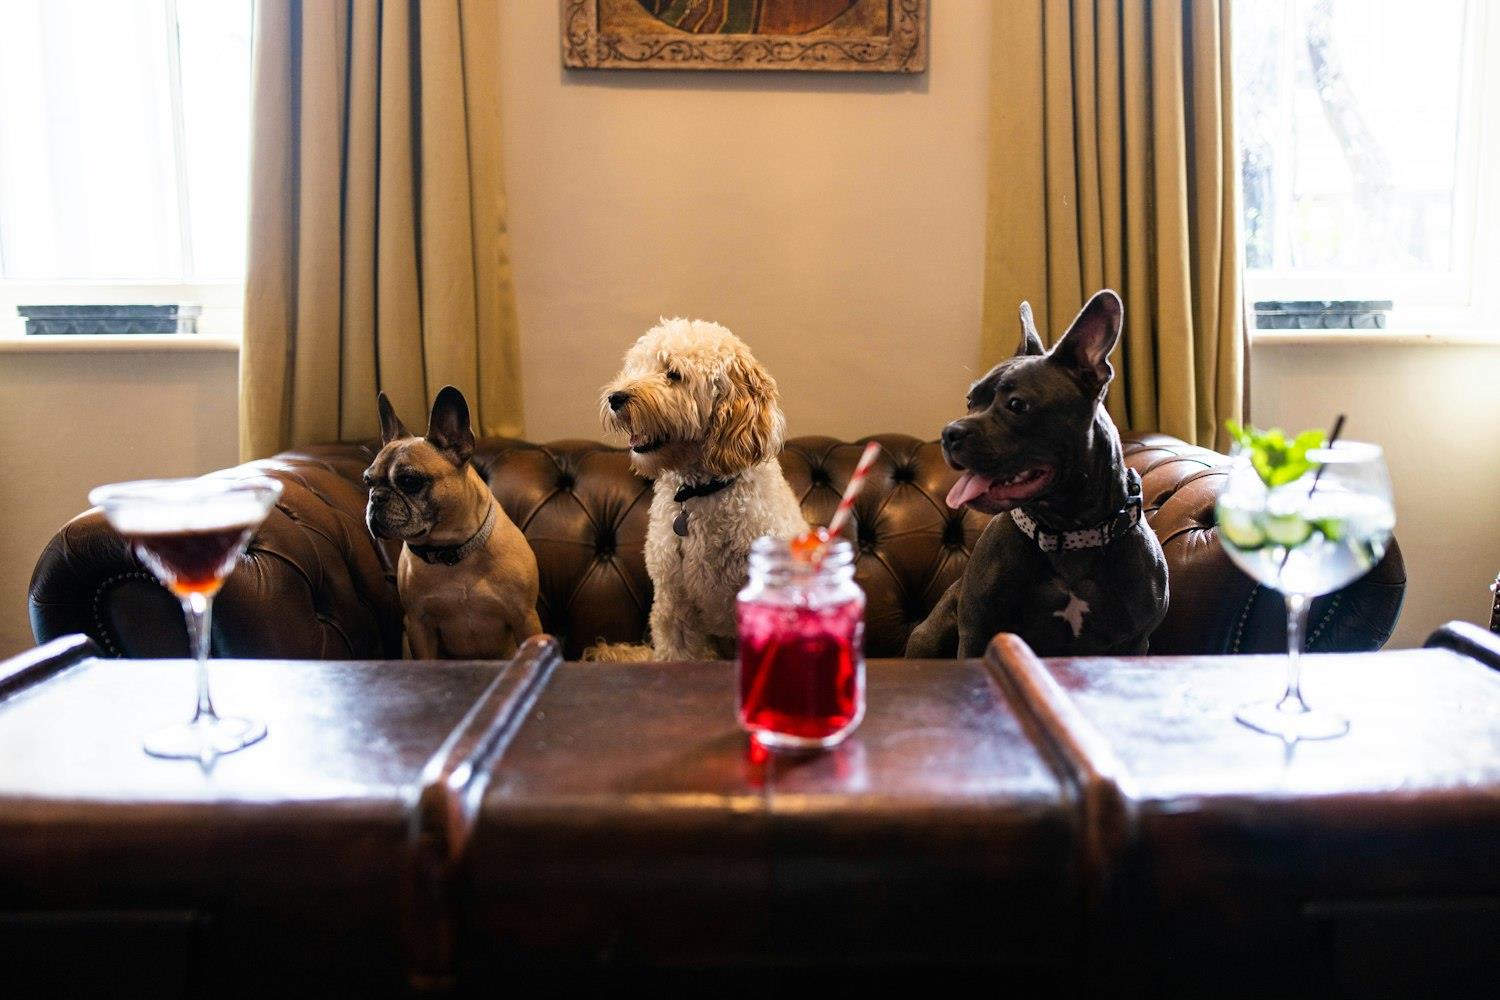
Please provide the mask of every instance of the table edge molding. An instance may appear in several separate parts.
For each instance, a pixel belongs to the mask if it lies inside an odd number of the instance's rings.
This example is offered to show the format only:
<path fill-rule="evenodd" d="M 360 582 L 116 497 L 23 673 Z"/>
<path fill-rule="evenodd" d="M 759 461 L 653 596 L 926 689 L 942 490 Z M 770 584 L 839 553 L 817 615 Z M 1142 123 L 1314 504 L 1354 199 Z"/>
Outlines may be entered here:
<path fill-rule="evenodd" d="M 1491 669 L 1500 670 L 1500 636 L 1471 623 L 1462 621 L 1452 621 L 1436 629 L 1424 643 L 1424 648 L 1439 648 L 1448 650 L 1475 661 Z"/>
<path fill-rule="evenodd" d="M 0 661 L 0 704 L 23 691 L 40 685 L 56 677 L 69 667 L 99 655 L 100 649 L 84 634 L 72 634 L 63 636 L 4 661 Z"/>
<path fill-rule="evenodd" d="M 461 874 L 478 817 L 480 801 L 493 771 L 562 660 L 558 641 L 542 634 L 525 641 L 425 765 L 410 816 L 404 919 L 406 923 L 407 974 L 410 987 L 417 992 L 443 992 L 456 986 L 457 908 Z"/>
<path fill-rule="evenodd" d="M 1102 893 L 1120 858 L 1134 837 L 1137 825 L 1137 795 L 1128 772 L 1103 734 L 1087 719 L 1028 645 L 1017 634 L 999 633 L 989 642 L 983 661 L 1040 739 L 1042 752 L 1050 758 L 1078 794 L 1081 810 L 1080 823 L 1084 873 L 1094 891 Z"/>

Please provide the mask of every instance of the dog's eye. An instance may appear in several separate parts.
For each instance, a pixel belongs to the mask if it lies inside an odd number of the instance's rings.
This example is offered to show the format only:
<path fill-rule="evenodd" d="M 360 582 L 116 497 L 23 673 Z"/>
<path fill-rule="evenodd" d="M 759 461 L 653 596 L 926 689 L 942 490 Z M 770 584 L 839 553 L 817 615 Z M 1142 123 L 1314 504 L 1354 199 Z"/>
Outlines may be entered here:
<path fill-rule="evenodd" d="M 1016 397 L 1008 399 L 1006 405 L 1010 411 L 1018 414 L 1025 413 L 1030 409 L 1030 405 L 1026 400 Z"/>
<path fill-rule="evenodd" d="M 665 374 L 668 381 L 673 383 L 677 383 L 681 382 L 683 377 L 681 373 L 674 369 L 669 369 Z"/>
<path fill-rule="evenodd" d="M 426 478 L 415 473 L 405 472 L 398 475 L 395 479 L 396 486 L 404 493 L 413 494 L 421 490 L 426 483 Z"/>

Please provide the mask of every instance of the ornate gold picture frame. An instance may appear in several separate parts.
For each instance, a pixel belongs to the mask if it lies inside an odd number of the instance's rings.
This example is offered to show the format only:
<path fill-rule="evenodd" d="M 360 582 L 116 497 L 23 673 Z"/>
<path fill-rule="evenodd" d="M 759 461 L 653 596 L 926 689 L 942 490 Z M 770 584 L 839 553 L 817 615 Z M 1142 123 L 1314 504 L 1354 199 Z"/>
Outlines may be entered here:
<path fill-rule="evenodd" d="M 561 0 L 562 57 L 565 67 L 597 69 L 756 70 L 919 73 L 926 69 L 929 0 Z"/>

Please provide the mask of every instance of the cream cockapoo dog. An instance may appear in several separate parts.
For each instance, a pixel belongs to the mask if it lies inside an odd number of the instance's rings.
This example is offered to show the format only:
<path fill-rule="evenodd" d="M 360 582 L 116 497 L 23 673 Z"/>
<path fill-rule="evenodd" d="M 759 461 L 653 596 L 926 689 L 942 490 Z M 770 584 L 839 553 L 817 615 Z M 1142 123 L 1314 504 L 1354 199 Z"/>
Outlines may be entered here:
<path fill-rule="evenodd" d="M 655 593 L 650 615 L 651 655 L 658 660 L 695 660 L 731 657 L 736 645 L 735 597 L 746 578 L 749 547 L 758 536 L 792 537 L 808 530 L 800 507 L 784 477 L 777 458 L 783 443 L 785 425 L 775 381 L 737 337 L 717 323 L 679 319 L 663 320 L 627 351 L 621 372 L 602 392 L 601 413 L 606 427 L 629 435 L 632 469 L 655 482 L 644 555 Z"/>

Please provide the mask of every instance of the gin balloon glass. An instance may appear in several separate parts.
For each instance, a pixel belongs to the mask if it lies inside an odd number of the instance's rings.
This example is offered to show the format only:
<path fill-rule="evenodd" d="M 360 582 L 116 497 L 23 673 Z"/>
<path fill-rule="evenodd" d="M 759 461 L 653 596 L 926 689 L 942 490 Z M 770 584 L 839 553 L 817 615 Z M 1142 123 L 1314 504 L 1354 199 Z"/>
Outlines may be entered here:
<path fill-rule="evenodd" d="M 1333 712 L 1310 707 L 1301 695 L 1300 656 L 1304 646 L 1309 607 L 1313 598 L 1340 588 L 1363 576 L 1380 561 L 1388 547 L 1395 521 L 1390 484 L 1381 448 L 1369 443 L 1338 441 L 1332 446 L 1307 452 L 1312 467 L 1298 479 L 1272 488 L 1264 485 L 1245 452 L 1238 452 L 1227 483 L 1217 502 L 1218 535 L 1231 559 L 1258 582 L 1283 594 L 1287 610 L 1288 674 L 1285 690 L 1278 701 L 1248 704 L 1240 708 L 1235 718 L 1250 728 L 1291 741 L 1340 737 L 1348 731 L 1349 720 Z"/>
<path fill-rule="evenodd" d="M 183 604 L 195 667 L 198 704 L 190 721 L 147 734 L 142 742 L 146 752 L 156 757 L 208 760 L 252 745 L 266 735 L 266 725 L 253 719 L 217 714 L 210 695 L 208 670 L 212 601 L 283 489 L 279 482 L 263 476 L 237 480 L 212 478 L 136 481 L 98 487 L 89 493 L 90 502 L 100 507 L 111 526 L 131 544 L 140 559 Z"/>

